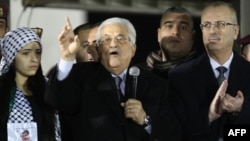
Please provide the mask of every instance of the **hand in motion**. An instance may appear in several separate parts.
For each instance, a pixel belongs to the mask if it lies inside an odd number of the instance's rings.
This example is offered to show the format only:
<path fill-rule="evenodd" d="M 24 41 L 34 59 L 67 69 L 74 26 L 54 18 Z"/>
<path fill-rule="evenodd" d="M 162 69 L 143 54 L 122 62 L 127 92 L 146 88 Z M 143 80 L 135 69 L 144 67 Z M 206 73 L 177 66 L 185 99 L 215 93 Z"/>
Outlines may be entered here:
<path fill-rule="evenodd" d="M 76 54 L 79 49 L 79 41 L 78 36 L 75 36 L 73 32 L 73 30 L 69 19 L 67 16 L 66 21 L 66 23 L 63 28 L 61 32 L 58 37 L 59 44 L 61 52 L 61 59 L 71 61 L 75 59 Z"/>
<path fill-rule="evenodd" d="M 121 103 L 121 106 L 124 107 L 124 113 L 126 118 L 130 118 L 131 119 L 136 123 L 140 125 L 144 125 L 144 119 L 146 116 L 146 114 L 144 110 L 140 101 L 135 99 L 128 99 L 125 103 Z"/>
<path fill-rule="evenodd" d="M 234 97 L 229 94 L 226 93 L 226 91 L 228 84 L 227 80 L 224 80 L 217 92 L 215 96 L 210 105 L 209 114 L 209 121 L 210 123 L 219 118 L 223 113 L 224 112 L 240 112 L 244 101 L 244 97 L 242 92 L 240 90 L 238 91 L 236 96 Z"/>
<path fill-rule="evenodd" d="M 236 93 L 238 94 L 234 97 L 228 94 L 225 94 L 225 95 L 222 100 L 221 105 L 222 103 L 222 107 L 225 111 L 230 112 L 240 112 L 243 104 L 244 98 L 243 94 L 240 90 Z"/>
<path fill-rule="evenodd" d="M 222 106 L 221 101 L 225 95 L 227 87 L 228 87 L 228 83 L 227 80 L 224 80 L 223 82 L 217 91 L 215 96 L 212 101 L 210 105 L 209 112 L 209 121 L 210 123 L 217 119 L 223 114 L 224 110 Z"/>

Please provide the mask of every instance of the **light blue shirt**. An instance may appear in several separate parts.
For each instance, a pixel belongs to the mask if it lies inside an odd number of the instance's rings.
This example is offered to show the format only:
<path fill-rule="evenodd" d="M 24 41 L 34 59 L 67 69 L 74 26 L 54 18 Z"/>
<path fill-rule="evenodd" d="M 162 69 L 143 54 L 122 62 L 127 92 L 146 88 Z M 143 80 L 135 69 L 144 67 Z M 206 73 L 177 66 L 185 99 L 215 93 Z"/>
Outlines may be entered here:
<path fill-rule="evenodd" d="M 223 64 L 221 65 L 209 56 L 211 66 L 212 66 L 213 71 L 216 78 L 219 76 L 219 73 L 217 69 L 215 69 L 221 66 L 225 66 L 223 67 L 227 68 L 227 70 L 224 74 L 227 80 L 229 78 L 230 66 L 231 63 L 233 58 L 234 54 L 232 53 L 228 60 Z"/>

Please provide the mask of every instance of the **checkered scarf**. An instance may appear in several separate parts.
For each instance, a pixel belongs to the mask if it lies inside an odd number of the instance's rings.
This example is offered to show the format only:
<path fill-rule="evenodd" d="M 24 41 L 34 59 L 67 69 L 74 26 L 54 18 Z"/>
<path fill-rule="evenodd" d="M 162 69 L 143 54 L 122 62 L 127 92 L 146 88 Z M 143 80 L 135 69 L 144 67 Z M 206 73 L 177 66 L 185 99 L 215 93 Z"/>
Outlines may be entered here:
<path fill-rule="evenodd" d="M 18 51 L 27 44 L 33 41 L 35 41 L 39 43 L 41 48 L 41 42 L 39 37 L 32 29 L 25 27 L 20 27 L 22 28 L 18 28 L 7 33 L 6 33 L 4 37 L 0 39 L 0 45 L 2 54 L 2 58 L 0 64 L 0 75 L 4 74 L 4 73 L 8 72 L 9 69 Z"/>

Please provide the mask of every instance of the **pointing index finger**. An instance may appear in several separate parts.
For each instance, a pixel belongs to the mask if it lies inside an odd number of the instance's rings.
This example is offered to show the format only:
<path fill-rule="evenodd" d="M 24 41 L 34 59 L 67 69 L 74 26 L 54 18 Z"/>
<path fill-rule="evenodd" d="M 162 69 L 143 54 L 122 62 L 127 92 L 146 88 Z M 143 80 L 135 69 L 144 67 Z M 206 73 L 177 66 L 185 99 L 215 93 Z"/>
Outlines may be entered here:
<path fill-rule="evenodd" d="M 66 17 L 66 23 L 67 29 L 71 29 L 72 27 L 69 17 Z"/>

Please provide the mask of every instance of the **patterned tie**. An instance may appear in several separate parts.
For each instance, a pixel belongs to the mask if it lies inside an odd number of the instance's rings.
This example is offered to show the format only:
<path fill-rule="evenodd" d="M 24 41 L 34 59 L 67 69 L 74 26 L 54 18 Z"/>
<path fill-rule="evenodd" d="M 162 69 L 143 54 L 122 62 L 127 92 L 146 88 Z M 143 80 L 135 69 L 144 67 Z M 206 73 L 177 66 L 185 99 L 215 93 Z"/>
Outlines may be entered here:
<path fill-rule="evenodd" d="M 121 85 L 122 79 L 119 77 L 112 77 L 114 78 L 117 90 L 118 97 L 120 101 L 121 102 L 125 102 L 125 97 L 122 93 L 120 85 Z"/>
<path fill-rule="evenodd" d="M 217 80 L 220 87 L 221 83 L 227 78 L 224 76 L 224 74 L 227 70 L 228 69 L 222 66 L 221 66 L 216 68 L 219 73 L 219 77 L 218 75 Z"/>

